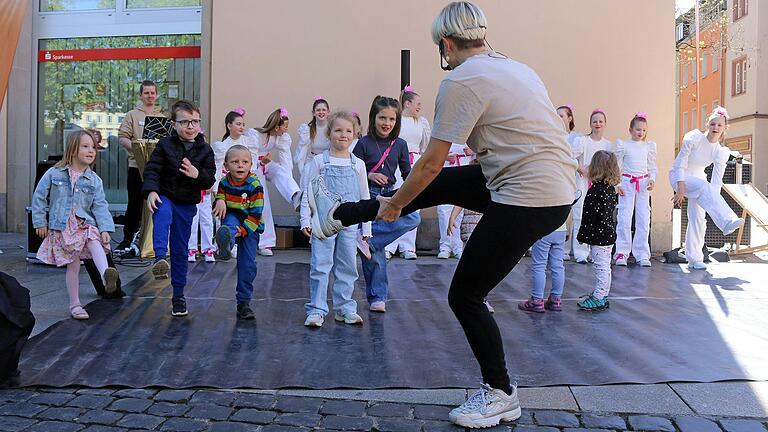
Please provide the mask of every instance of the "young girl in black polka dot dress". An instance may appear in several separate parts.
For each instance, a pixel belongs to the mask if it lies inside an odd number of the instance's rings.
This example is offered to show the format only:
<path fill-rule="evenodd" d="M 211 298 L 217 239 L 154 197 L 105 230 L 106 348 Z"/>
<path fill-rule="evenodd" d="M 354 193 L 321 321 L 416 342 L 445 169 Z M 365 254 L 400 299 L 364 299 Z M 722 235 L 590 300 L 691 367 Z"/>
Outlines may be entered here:
<path fill-rule="evenodd" d="M 611 284 L 611 255 L 613 246 L 616 240 L 616 222 L 615 211 L 617 203 L 617 195 L 615 187 L 619 182 L 621 174 L 618 165 L 616 156 L 611 152 L 602 150 L 595 153 L 589 167 L 588 176 L 592 183 L 586 195 L 584 202 L 581 226 L 578 235 L 579 242 L 591 245 L 591 252 L 596 280 L 593 293 L 585 297 L 578 304 L 579 309 L 587 311 L 602 311 L 609 308 L 608 296 Z"/>

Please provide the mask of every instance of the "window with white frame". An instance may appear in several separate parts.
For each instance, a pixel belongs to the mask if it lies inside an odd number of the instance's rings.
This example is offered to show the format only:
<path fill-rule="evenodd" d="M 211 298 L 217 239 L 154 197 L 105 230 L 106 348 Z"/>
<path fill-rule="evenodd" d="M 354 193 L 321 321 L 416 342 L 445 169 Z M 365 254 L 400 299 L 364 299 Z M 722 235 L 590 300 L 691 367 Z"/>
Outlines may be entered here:
<path fill-rule="evenodd" d="M 701 62 L 702 62 L 701 67 L 701 77 L 704 78 L 708 75 L 708 55 L 705 51 L 702 55 Z"/>
<path fill-rule="evenodd" d="M 691 111 L 691 130 L 693 129 L 697 129 L 699 128 L 698 121 L 698 117 L 697 110 L 698 109 L 694 108 Z"/>
<path fill-rule="evenodd" d="M 748 0 L 733 0 L 733 20 L 734 22 L 742 18 L 748 14 Z"/>
<path fill-rule="evenodd" d="M 683 129 L 684 129 L 681 135 L 685 134 L 687 131 L 691 130 L 690 124 L 689 121 L 689 117 L 688 112 L 684 112 L 682 116 L 683 120 L 682 121 Z"/>
<path fill-rule="evenodd" d="M 720 53 L 719 49 L 715 48 L 714 50 L 713 48 L 712 59 L 712 72 L 716 72 L 719 68 L 720 58 Z"/>
<path fill-rule="evenodd" d="M 745 56 L 732 61 L 732 96 L 734 96 L 746 93 L 747 87 L 747 58 Z"/>
<path fill-rule="evenodd" d="M 687 63 L 683 65 L 682 72 L 682 84 L 685 88 L 688 84 L 689 68 Z"/>
<path fill-rule="evenodd" d="M 696 59 L 694 59 L 691 63 L 691 73 L 692 71 L 691 78 L 691 83 L 693 83 L 697 81 L 698 77 L 698 70 L 697 63 L 698 63 Z"/>
<path fill-rule="evenodd" d="M 707 120 L 708 114 L 707 105 L 702 105 L 701 110 L 701 123 L 702 127 L 707 127 Z"/>

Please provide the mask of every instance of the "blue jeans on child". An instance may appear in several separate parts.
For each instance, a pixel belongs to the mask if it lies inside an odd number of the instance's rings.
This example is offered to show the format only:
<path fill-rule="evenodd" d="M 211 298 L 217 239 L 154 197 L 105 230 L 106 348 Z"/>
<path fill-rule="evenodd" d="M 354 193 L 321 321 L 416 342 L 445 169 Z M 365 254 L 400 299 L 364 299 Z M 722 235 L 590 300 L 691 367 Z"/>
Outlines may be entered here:
<path fill-rule="evenodd" d="M 346 227 L 335 235 L 324 240 L 314 237 L 311 244 L 310 287 L 310 301 L 304 305 L 308 315 L 313 313 L 325 316 L 329 310 L 327 303 L 327 295 L 329 276 L 332 270 L 335 278 L 332 288 L 333 309 L 339 314 L 356 313 L 358 304 L 352 298 L 354 284 L 358 277 L 356 256 L 357 244 L 357 227 Z M 351 154 L 350 165 L 330 165 L 329 151 L 325 151 L 323 155 L 324 163 L 320 170 L 320 175 L 324 176 L 326 186 L 329 190 L 341 196 L 343 202 L 351 202 L 358 201 L 361 197 L 357 174 L 354 169 L 356 157 Z"/>
<path fill-rule="evenodd" d="M 376 221 L 372 223 L 372 237 L 369 241 L 372 256 L 370 260 L 362 259 L 362 266 L 363 273 L 366 283 L 366 296 L 369 304 L 378 301 L 387 301 L 388 295 L 387 261 L 384 248 L 404 234 L 417 227 L 420 222 L 420 216 L 417 211 L 403 216 L 392 222 Z M 377 187 L 369 185 L 371 199 L 391 190 L 391 187 Z"/>
<path fill-rule="evenodd" d="M 547 264 L 549 264 L 549 269 L 552 276 L 552 282 L 550 295 L 559 297 L 562 295 L 564 287 L 564 266 L 563 262 L 565 241 L 566 241 L 566 231 L 554 231 L 534 243 L 531 250 L 532 260 L 533 282 L 532 297 L 540 298 L 544 298 L 544 293 L 546 282 L 546 274 Z"/>
<path fill-rule="evenodd" d="M 227 227 L 230 231 L 230 237 L 232 240 L 232 244 L 238 246 L 237 255 L 237 274 L 236 297 L 237 303 L 248 303 L 252 299 L 253 287 L 253 282 L 257 274 L 257 269 L 256 258 L 259 241 L 259 233 L 251 233 L 244 237 L 239 237 L 235 238 L 238 226 L 243 224 L 233 213 L 227 213 L 221 222 L 221 227 Z"/>
<path fill-rule="evenodd" d="M 187 258 L 187 247 L 190 236 L 192 220 L 197 211 L 196 204 L 176 204 L 169 197 L 160 195 L 161 203 L 153 214 L 153 230 L 152 234 L 153 246 L 156 259 L 167 258 L 168 254 L 168 248 L 170 244 L 170 264 L 171 282 L 174 297 L 183 296 L 187 278 L 188 263 Z"/>

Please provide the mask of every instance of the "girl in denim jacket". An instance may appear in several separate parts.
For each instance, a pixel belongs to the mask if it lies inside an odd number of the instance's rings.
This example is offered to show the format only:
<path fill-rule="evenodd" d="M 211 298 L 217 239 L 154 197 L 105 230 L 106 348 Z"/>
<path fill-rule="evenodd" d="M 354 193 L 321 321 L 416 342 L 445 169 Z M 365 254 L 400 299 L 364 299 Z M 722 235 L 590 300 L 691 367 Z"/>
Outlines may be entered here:
<path fill-rule="evenodd" d="M 69 134 L 64 158 L 44 174 L 36 188 L 32 200 L 32 216 L 37 235 L 44 239 L 37 253 L 37 258 L 46 263 L 58 266 L 67 265 L 66 284 L 70 301 L 70 314 L 75 319 L 88 319 L 89 315 L 80 304 L 78 279 L 81 259 L 92 259 L 102 276 L 108 295 L 117 291 L 118 271 L 114 268 L 108 267 L 106 254 L 110 252 L 110 233 L 114 232 L 114 226 L 103 189 L 102 181 L 90 168 L 96 157 L 95 140 L 89 131 L 80 130 Z"/>

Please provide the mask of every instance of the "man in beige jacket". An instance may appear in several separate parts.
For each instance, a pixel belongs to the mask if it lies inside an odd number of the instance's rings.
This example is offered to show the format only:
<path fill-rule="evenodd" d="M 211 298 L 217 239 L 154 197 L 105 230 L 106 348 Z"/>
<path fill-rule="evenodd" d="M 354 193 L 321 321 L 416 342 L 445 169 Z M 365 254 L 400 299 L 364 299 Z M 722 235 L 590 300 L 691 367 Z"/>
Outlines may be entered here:
<path fill-rule="evenodd" d="M 145 80 L 140 84 L 139 95 L 141 103 L 127 113 L 118 131 L 119 144 L 127 150 L 128 156 L 128 167 L 127 182 L 128 202 L 125 217 L 123 241 L 118 245 L 117 250 L 124 250 L 130 248 L 131 242 L 138 229 L 141 220 L 142 190 L 142 182 L 139 170 L 132 151 L 132 142 L 141 139 L 146 116 L 164 116 L 160 108 L 155 106 L 157 95 L 157 86 L 153 81 Z"/>

